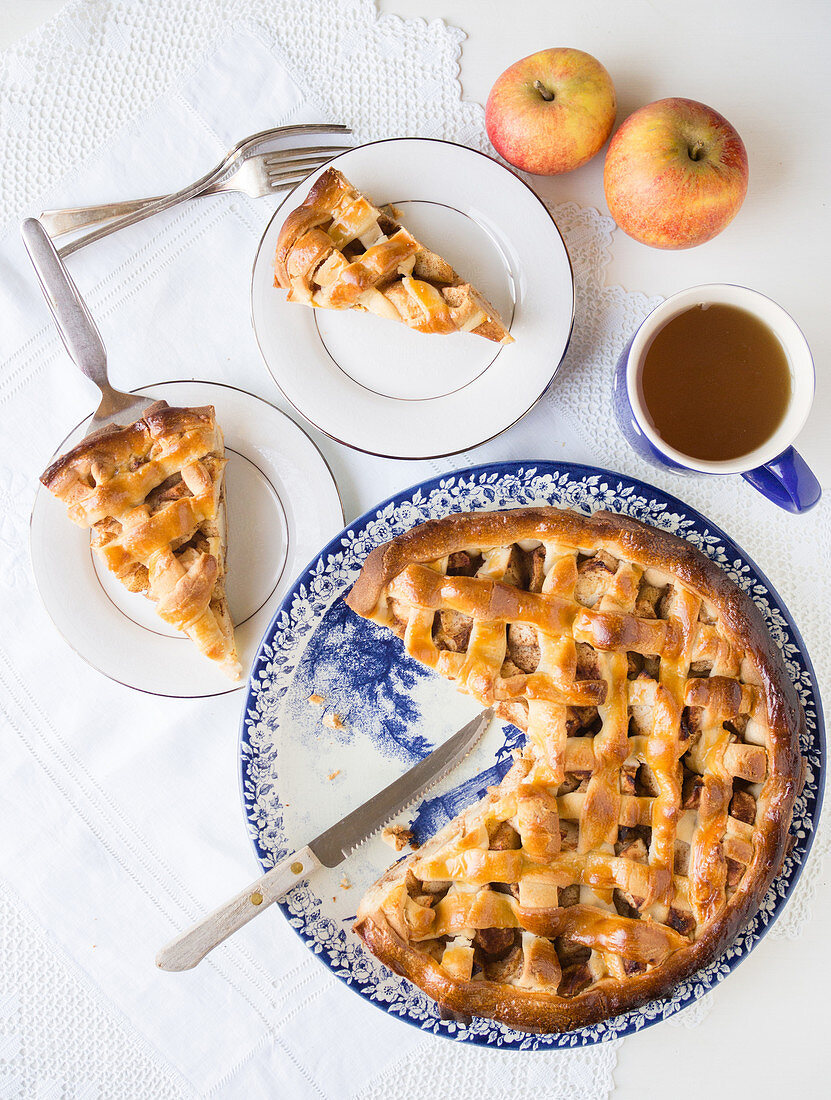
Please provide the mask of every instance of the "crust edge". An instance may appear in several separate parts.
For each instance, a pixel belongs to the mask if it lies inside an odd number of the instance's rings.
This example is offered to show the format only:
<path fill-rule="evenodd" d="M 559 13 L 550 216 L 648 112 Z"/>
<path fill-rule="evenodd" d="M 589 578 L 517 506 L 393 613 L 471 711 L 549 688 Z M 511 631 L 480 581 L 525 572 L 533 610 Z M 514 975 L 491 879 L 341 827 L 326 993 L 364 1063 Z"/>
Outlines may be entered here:
<path fill-rule="evenodd" d="M 106 427 L 86 437 L 68 451 L 56 458 L 38 479 L 44 486 L 54 492 L 58 487 L 62 474 L 80 460 L 97 452 L 110 452 L 115 456 L 118 448 L 131 447 L 133 440 L 147 433 L 152 437 L 158 437 L 171 432 L 190 430 L 200 427 L 215 426 L 215 410 L 213 406 L 191 407 L 171 407 L 164 401 L 158 401 L 148 407 L 140 418 L 123 425 L 115 424 Z"/>

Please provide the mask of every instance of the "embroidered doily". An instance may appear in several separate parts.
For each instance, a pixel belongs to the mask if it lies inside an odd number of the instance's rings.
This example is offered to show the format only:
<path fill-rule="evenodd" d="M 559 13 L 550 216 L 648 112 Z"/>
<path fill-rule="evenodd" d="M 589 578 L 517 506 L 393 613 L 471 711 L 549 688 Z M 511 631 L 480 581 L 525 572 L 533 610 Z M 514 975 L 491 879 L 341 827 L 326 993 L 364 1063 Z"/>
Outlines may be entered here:
<path fill-rule="evenodd" d="M 0 961 L 4 983 L 0 996 L 0 1095 L 4 1098 L 71 1098 L 75 1100 L 98 1097 L 152 1097 L 156 1100 L 178 1100 L 185 1094 L 185 1083 L 150 1052 L 145 1042 L 120 1018 L 74 966 L 55 947 L 21 899 L 15 897 L 0 880 Z"/>

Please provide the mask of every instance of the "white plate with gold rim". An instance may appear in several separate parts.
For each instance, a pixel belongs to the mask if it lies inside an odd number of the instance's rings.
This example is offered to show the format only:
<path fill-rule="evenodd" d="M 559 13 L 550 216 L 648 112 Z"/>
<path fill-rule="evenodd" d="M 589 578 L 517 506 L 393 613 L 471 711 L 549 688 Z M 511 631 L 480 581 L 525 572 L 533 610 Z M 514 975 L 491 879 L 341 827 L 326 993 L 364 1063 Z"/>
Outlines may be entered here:
<path fill-rule="evenodd" d="M 175 381 L 146 386 L 134 391 L 167 401 L 171 406 L 214 405 L 226 445 L 226 506 L 228 525 L 228 572 L 226 590 L 241 661 L 246 671 L 256 653 L 260 638 L 298 572 L 343 522 L 342 505 L 329 467 L 312 441 L 288 416 L 256 396 L 228 385 L 205 382 Z M 158 618 L 152 602 L 142 595 L 128 592 L 91 552 L 88 531 L 69 522 L 64 505 L 40 486 L 33 507 L 30 536 L 33 570 L 44 605 L 64 639 L 88 663 L 118 683 L 152 694 L 185 698 L 221 695 L 246 685 L 229 681 L 185 636 Z M 87 431 L 88 417 L 61 444 L 55 457 L 78 443 Z"/>
<path fill-rule="evenodd" d="M 300 205 L 323 170 L 317 171 L 287 196 L 270 221 L 259 247 L 252 276 L 252 319 L 257 340 L 268 369 L 287 400 L 309 421 L 333 439 L 368 453 L 399 458 L 428 458 L 467 450 L 492 438 L 524 416 L 546 390 L 567 349 L 573 323 L 574 297 L 572 270 L 564 241 L 543 202 L 524 182 L 498 162 L 472 149 L 435 139 L 411 138 L 382 140 L 347 151 L 329 162 L 378 205 L 392 204 L 400 210 L 402 223 L 429 247 L 438 252 L 485 294 L 499 311 L 516 342 L 503 346 L 469 333 L 423 335 L 395 322 L 356 310 L 320 310 L 286 302 L 285 292 L 274 287 L 273 262 L 280 230 L 288 213 Z"/>

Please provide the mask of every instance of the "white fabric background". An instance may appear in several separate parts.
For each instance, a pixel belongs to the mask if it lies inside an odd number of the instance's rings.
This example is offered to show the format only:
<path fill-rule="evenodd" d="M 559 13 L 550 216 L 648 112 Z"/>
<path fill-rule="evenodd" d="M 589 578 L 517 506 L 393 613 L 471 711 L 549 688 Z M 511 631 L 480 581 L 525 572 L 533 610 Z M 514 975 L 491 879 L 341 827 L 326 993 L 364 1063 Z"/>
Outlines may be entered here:
<path fill-rule="evenodd" d="M 17 153 L 0 161 L 1 219 L 9 221 L 0 243 L 0 410 L 3 456 L 0 484 L 1 605 L 0 694 L 5 717 L 0 797 L 7 828 L 0 839 L 0 962 L 6 979 L 0 1003 L 0 1095 L 135 1096 L 199 1095 L 376 1096 L 445 1090 L 455 1096 L 608 1093 L 615 1050 L 516 1057 L 427 1039 L 359 1001 L 302 949 L 277 912 L 265 915 L 190 975 L 162 976 L 151 967 L 157 945 L 254 874 L 234 780 L 239 696 L 207 701 L 155 700 L 105 682 L 64 646 L 41 608 L 29 572 L 25 541 L 35 478 L 67 429 L 89 411 L 92 391 L 68 363 L 27 265 L 16 229 L 19 216 L 50 206 L 170 189 L 211 163 L 241 135 L 274 123 L 326 117 L 353 125 L 358 140 L 401 134 L 447 137 L 485 149 L 480 107 L 460 101 L 456 76 L 461 33 L 440 23 L 378 18 L 369 2 L 280 3 L 247 1 L 201 4 L 93 0 L 74 4 L 38 36 L 0 57 L 0 138 Z M 416 465 L 367 458 L 313 435 L 335 470 L 349 519 L 392 491 L 433 472 L 493 458 L 592 459 L 675 491 L 724 526 L 771 576 L 797 619 L 823 682 L 829 682 L 823 627 L 829 585 L 816 579 L 815 548 L 830 545 L 827 503 L 800 521 L 803 538 L 794 546 L 793 521 L 736 479 L 678 482 L 638 462 L 608 422 L 609 371 L 620 348 L 651 302 L 604 283 L 613 223 L 571 203 L 554 210 L 573 257 L 578 293 L 576 328 L 568 358 L 545 400 L 512 431 L 467 456 Z M 248 279 L 254 248 L 274 202 L 226 195 L 168 213 L 77 255 L 71 267 L 108 344 L 114 384 L 127 388 L 173 376 L 226 380 L 281 403 L 256 351 L 247 318 Z M 816 857 L 774 934 L 799 935 L 820 863 Z"/>

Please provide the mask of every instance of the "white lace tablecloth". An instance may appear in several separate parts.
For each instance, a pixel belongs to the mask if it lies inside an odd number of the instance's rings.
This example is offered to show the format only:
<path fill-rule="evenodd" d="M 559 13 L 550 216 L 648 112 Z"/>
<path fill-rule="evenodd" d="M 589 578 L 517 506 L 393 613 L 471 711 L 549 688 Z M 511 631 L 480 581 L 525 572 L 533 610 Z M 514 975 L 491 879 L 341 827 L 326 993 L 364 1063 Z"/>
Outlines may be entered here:
<path fill-rule="evenodd" d="M 0 554 L 0 707 L 3 713 L 0 796 L 5 822 L 0 844 L 0 1097 L 166 1097 L 238 1095 L 330 1098 L 451 1095 L 457 1100 L 487 1096 L 604 1096 L 611 1092 L 617 1045 L 523 1056 L 457 1045 L 421 1034 L 365 1005 L 307 953 L 276 911 L 265 915 L 189 975 L 161 975 L 151 965 L 155 949 L 170 936 L 255 873 L 234 779 L 239 694 L 203 702 L 144 697 L 102 679 L 65 647 L 40 606 L 28 563 L 27 528 L 36 479 L 59 439 L 89 410 L 90 392 L 66 359 L 18 240 L 19 218 L 47 207 L 171 189 L 197 174 L 243 134 L 282 122 L 326 118 L 350 124 L 358 141 L 401 135 L 440 136 L 487 151 L 481 107 L 461 100 L 457 71 L 463 33 L 442 23 L 379 16 L 368 0 L 77 0 L 32 38 L 0 56 L 0 225 Z M 684 498 L 730 532 L 774 582 L 798 622 L 823 685 L 829 683 L 826 615 L 831 589 L 813 566 L 817 548 L 831 545 L 829 501 L 798 522 L 764 501 L 739 478 L 682 481 L 641 464 L 610 423 L 610 373 L 621 346 L 653 302 L 605 282 L 614 224 L 594 210 L 566 203 L 552 208 L 572 256 L 577 290 L 576 328 L 566 361 L 544 400 L 512 430 L 471 454 L 425 463 L 385 462 L 347 450 L 309 430 L 333 467 L 349 519 L 392 492 L 427 475 L 490 459 L 560 458 L 593 462 L 651 481 Z M 73 257 L 72 269 L 108 344 L 114 384 L 126 388 L 177 376 L 232 382 L 282 405 L 256 351 L 246 309 L 252 253 L 275 202 L 221 195 L 154 219 Z M 797 937 L 807 918 L 830 834 L 827 828 L 773 936 Z M 676 1019 L 687 1026 L 706 1014 L 719 989 Z"/>

